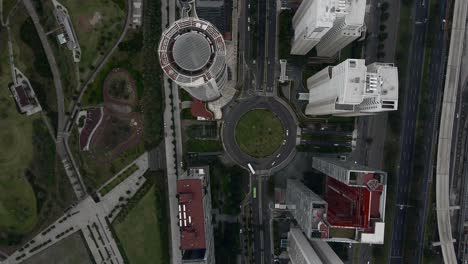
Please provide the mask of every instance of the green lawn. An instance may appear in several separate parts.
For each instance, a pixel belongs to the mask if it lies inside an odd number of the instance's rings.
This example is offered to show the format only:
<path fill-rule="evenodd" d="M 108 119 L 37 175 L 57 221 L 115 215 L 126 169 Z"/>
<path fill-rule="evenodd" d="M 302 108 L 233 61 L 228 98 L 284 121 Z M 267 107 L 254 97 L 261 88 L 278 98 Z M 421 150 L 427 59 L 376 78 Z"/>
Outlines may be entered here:
<path fill-rule="evenodd" d="M 223 151 L 222 143 L 218 140 L 207 140 L 193 139 L 189 139 L 186 144 L 187 152 L 214 152 Z"/>
<path fill-rule="evenodd" d="M 34 227 L 37 218 L 36 211 L 36 200 L 33 189 L 25 177 L 26 170 L 34 155 L 32 137 L 33 128 L 31 123 L 40 116 L 25 117 L 17 112 L 15 103 L 7 86 L 11 79 L 10 69 L 7 63 L 8 59 L 7 49 L 1 49 L 0 54 L 0 144 L 1 151 L 0 157 L 0 232 L 5 231 L 21 234 L 27 233 Z M 0 46 L 5 46 L 6 41 L 2 39 Z M 0 34 L 0 40 L 7 35 L 5 34 Z"/>
<path fill-rule="evenodd" d="M 249 112 L 242 116 L 237 125 L 235 135 L 237 144 L 239 144 L 240 148 L 247 154 L 253 157 L 265 157 L 274 153 L 282 144 L 284 137 L 284 131 L 283 126 L 280 121 L 271 111 L 263 109 L 257 109 Z"/>
<path fill-rule="evenodd" d="M 80 1 L 70 0 L 62 0 L 61 2 L 68 10 L 72 20 L 73 26 L 77 34 L 80 45 L 82 51 L 82 55 L 80 65 L 80 71 L 83 77 L 91 69 L 89 68 L 100 54 L 108 50 L 116 40 L 120 32 L 124 22 L 124 14 L 126 6 L 124 0 L 122 5 L 122 1 L 96 0 L 84 0 Z"/>
<path fill-rule="evenodd" d="M 160 229 L 168 222 L 162 221 L 160 217 L 166 213 L 159 211 L 165 209 L 164 202 L 161 208 L 159 202 L 164 201 L 158 199 L 157 195 L 161 194 L 155 186 L 152 186 L 139 202 L 130 211 L 123 221 L 114 224 L 115 231 L 128 259 L 130 264 L 144 264 L 151 260 L 161 260 L 155 263 L 170 263 L 163 260 L 168 261 L 168 252 L 162 249 L 167 248 L 167 237 L 163 239 L 167 232 Z"/>

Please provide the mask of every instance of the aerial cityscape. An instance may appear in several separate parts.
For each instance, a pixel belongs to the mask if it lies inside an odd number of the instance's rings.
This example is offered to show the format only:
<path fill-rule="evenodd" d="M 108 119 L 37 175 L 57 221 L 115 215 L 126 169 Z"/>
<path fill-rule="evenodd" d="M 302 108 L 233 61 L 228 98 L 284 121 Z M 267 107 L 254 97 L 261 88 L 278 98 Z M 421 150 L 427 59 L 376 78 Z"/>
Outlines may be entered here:
<path fill-rule="evenodd" d="M 449 264 L 468 263 L 468 59 L 467 0 L 0 0 L 0 151 L 0 264 L 382 264 Z"/>

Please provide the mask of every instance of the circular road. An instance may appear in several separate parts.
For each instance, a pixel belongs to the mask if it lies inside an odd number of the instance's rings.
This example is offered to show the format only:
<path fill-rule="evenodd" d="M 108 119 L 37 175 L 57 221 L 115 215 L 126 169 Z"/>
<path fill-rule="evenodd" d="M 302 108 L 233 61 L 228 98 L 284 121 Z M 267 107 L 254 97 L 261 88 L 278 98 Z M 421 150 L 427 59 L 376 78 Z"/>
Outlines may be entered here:
<path fill-rule="evenodd" d="M 262 97 L 258 96 L 246 99 L 242 99 L 231 105 L 224 111 L 224 122 L 222 132 L 222 139 L 225 150 L 232 159 L 240 166 L 249 169 L 247 164 L 251 164 L 255 171 L 273 170 L 277 170 L 287 165 L 292 158 L 295 152 L 297 129 L 297 122 L 294 112 L 284 103 L 273 97 Z M 284 139 L 281 145 L 272 155 L 261 158 L 257 158 L 250 156 L 241 150 L 240 146 L 237 144 L 235 136 L 237 124 L 244 114 L 255 109 L 267 109 L 274 113 L 283 125 L 284 133 Z"/>

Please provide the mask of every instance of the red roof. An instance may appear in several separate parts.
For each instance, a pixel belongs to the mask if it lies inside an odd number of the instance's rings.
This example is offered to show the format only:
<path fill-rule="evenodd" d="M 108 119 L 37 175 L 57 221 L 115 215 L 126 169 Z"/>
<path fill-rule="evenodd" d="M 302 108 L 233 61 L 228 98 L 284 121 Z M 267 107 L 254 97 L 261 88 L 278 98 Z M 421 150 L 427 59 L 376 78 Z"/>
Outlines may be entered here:
<path fill-rule="evenodd" d="M 208 120 L 213 120 L 213 114 L 206 108 L 206 104 L 203 102 L 197 99 L 193 98 L 191 110 L 192 115 L 198 117 L 202 117 Z"/>
<path fill-rule="evenodd" d="M 327 182 L 326 186 L 325 199 L 328 204 L 327 221 L 333 226 L 357 227 L 366 228 L 369 226 L 370 212 L 370 200 L 371 192 L 367 187 L 358 186 L 360 187 L 353 186 L 349 186 L 331 177 L 327 177 Z"/>
<path fill-rule="evenodd" d="M 177 192 L 179 196 L 179 224 L 181 232 L 181 243 L 180 248 L 183 250 L 206 249 L 205 230 L 203 200 L 203 187 L 201 179 L 187 179 L 177 181 Z"/>
<path fill-rule="evenodd" d="M 15 89 L 18 96 L 18 105 L 19 103 L 20 107 L 24 107 L 28 105 L 35 105 L 33 98 L 30 98 L 30 97 L 27 90 L 26 92 L 26 87 L 23 85 L 18 85 L 20 86 L 15 86 L 14 89 Z"/>

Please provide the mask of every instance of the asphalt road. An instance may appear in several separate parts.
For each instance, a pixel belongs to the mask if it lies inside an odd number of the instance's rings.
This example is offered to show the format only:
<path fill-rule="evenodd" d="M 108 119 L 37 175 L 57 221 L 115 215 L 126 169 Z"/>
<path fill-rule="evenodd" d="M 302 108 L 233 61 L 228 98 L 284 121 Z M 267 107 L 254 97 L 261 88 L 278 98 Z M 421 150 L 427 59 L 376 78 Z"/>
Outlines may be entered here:
<path fill-rule="evenodd" d="M 421 189 L 419 193 L 419 200 L 424 202 L 423 206 L 418 208 L 419 212 L 415 214 L 419 216 L 417 228 L 417 237 L 416 241 L 419 241 L 417 249 L 411 255 L 411 263 L 421 263 L 423 255 L 424 245 L 425 241 L 424 236 L 426 232 L 432 232 L 432 230 L 425 230 L 425 224 L 427 220 L 427 213 L 430 200 L 428 196 L 429 192 L 429 183 L 432 181 L 434 169 L 434 155 L 436 147 L 437 136 L 440 105 L 444 83 L 444 78 L 446 57 L 445 32 L 442 27 L 442 21 L 446 15 L 446 1 L 440 1 L 435 18 L 436 22 L 436 27 L 431 29 L 431 33 L 434 38 L 432 43 L 429 82 L 430 86 L 426 87 L 429 98 L 428 101 L 436 103 L 427 104 L 425 109 L 427 116 L 427 121 L 424 125 L 424 146 L 422 150 L 419 150 L 418 156 L 423 155 L 423 160 L 426 162 L 420 183 Z"/>
<path fill-rule="evenodd" d="M 268 193 L 268 178 L 264 177 L 260 179 L 260 183 L 262 186 L 260 195 L 260 199 L 262 199 L 262 206 L 261 210 L 263 223 L 263 263 L 273 263 L 272 258 L 273 257 L 271 243 L 270 230 L 271 226 L 270 225 L 271 215 L 270 208 L 271 200 Z"/>
<path fill-rule="evenodd" d="M 257 66 L 256 91 L 260 92 L 264 90 L 263 84 L 264 80 L 265 53 L 266 23 L 266 0 L 258 0 L 258 24 L 257 28 L 258 32 L 257 47 L 257 60 L 256 58 Z"/>
<path fill-rule="evenodd" d="M 275 98 L 273 97 L 252 97 L 252 98 L 240 100 L 236 104 L 230 105 L 228 109 L 225 109 L 223 114 L 224 118 L 224 123 L 222 133 L 223 142 L 225 150 L 234 161 L 241 166 L 247 169 L 247 164 L 250 162 L 255 170 L 270 170 L 272 167 L 278 167 L 285 161 L 287 161 L 289 156 L 295 148 L 296 144 L 297 124 L 295 118 L 289 109 L 288 109 Z M 235 130 L 237 123 L 242 116 L 244 114 L 253 109 L 259 109 L 257 108 L 268 109 L 274 113 L 280 120 L 283 125 L 284 129 L 289 131 L 287 136 L 285 130 L 285 139 L 286 141 L 275 153 L 268 157 L 262 158 L 254 158 L 244 153 L 237 144 L 235 138 Z"/>
<path fill-rule="evenodd" d="M 267 78 L 266 83 L 266 92 L 271 94 L 275 92 L 276 68 L 277 63 L 276 54 L 276 44 L 277 40 L 276 36 L 277 22 L 277 0 L 268 0 L 268 6 L 267 4 L 268 10 L 267 23 L 267 34 L 268 32 L 267 38 L 268 42 L 266 43 L 264 48 L 267 49 L 266 68 L 267 72 L 266 73 Z"/>
<path fill-rule="evenodd" d="M 254 239 L 255 263 L 259 264 L 263 264 L 262 261 L 262 245 L 260 228 L 261 224 L 261 220 L 260 201 L 258 197 L 258 195 L 255 199 L 253 196 L 250 197 L 251 201 L 253 219 Z M 251 175 L 252 179 L 252 188 L 256 188 L 258 193 L 259 191 L 259 183 L 258 179 L 256 175 Z"/>
<path fill-rule="evenodd" d="M 426 19 L 428 15 L 428 5 L 423 6 L 421 1 L 414 1 L 414 9 L 413 15 L 414 21 L 408 61 L 408 69 L 406 74 L 405 91 L 405 100 L 402 118 L 403 124 L 401 130 L 401 149 L 396 189 L 396 208 L 393 223 L 393 228 L 390 251 L 390 263 L 404 263 L 404 248 L 406 213 L 409 197 L 409 193 L 413 167 L 413 158 L 415 142 L 415 133 L 419 98 L 419 94 L 422 77 L 424 52 L 427 26 L 426 22 L 420 23 Z M 400 210 L 399 205 L 403 205 Z"/>

